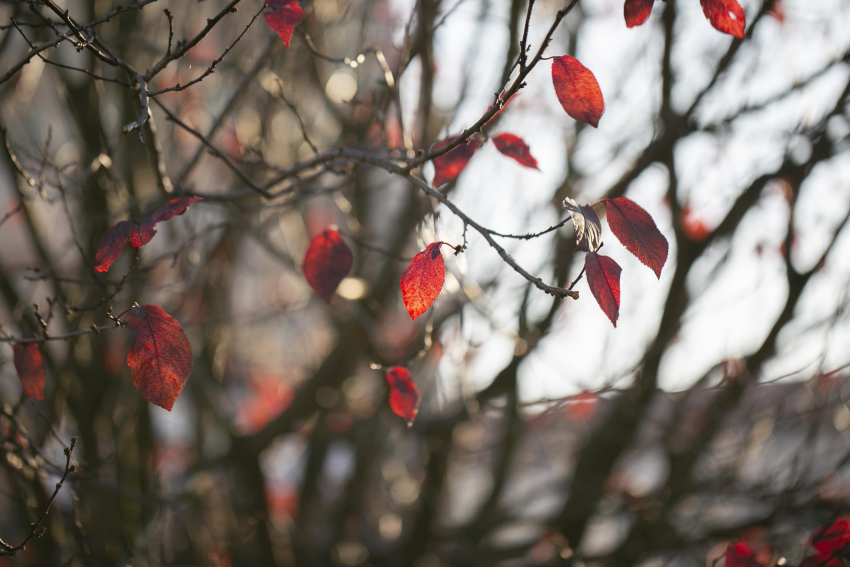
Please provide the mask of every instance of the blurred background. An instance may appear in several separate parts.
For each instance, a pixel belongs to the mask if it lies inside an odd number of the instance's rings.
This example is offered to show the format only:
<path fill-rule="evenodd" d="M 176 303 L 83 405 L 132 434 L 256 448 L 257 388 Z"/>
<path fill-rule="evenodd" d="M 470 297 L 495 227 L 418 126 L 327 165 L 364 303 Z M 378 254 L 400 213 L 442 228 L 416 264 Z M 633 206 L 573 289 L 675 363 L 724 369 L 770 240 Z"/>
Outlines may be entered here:
<path fill-rule="evenodd" d="M 801 565 L 812 554 L 812 533 L 846 513 L 850 504 L 850 229 L 850 3 L 843 0 L 744 0 L 748 38 L 739 41 L 710 27 L 697 0 L 658 1 L 644 26 L 626 28 L 622 0 L 581 0 L 554 33 L 546 56 L 572 54 L 596 74 L 607 108 L 597 130 L 568 118 L 554 93 L 548 60 L 536 65 L 523 88 L 483 131 L 484 138 L 508 131 L 526 140 L 540 170 L 526 169 L 485 143 L 457 180 L 439 189 L 473 220 L 500 233 L 535 233 L 561 221 L 565 196 L 590 205 L 606 197 L 628 196 L 650 213 L 671 245 L 660 281 L 603 229 L 604 253 L 622 265 L 620 319 L 614 329 L 581 280 L 578 300 L 552 298 L 511 270 L 479 234 L 408 180 L 352 158 L 314 159 L 342 146 L 400 161 L 476 123 L 512 77 L 528 9 L 526 0 L 309 0 L 288 49 L 264 21 L 261 0 L 146 0 L 121 8 L 112 0 L 0 0 L 0 317 L 0 539 L 13 547 L 26 538 L 66 469 L 63 449 L 77 436 L 71 472 L 42 524 L 47 531 L 0 565 L 333 565 L 337 566 L 720 565 L 729 542 L 746 542 L 762 565 Z M 159 305 L 181 323 L 193 347 L 193 373 L 171 413 L 147 403 L 134 387 L 127 366 L 128 330 L 85 331 L 136 303 Z M 583 269 L 571 224 L 533 240 L 497 239 L 521 266 L 550 284 L 566 287 Z M 166 224 L 142 251 L 127 250 L 106 275 L 93 271 L 96 243 L 106 229 L 127 218 L 138 221 L 178 194 L 205 198 Z M 444 247 L 447 281 L 431 311 L 411 322 L 400 297 L 399 276 L 415 254 L 436 240 L 469 247 L 457 256 Z M 300 266 L 311 237 L 335 225 L 354 254 L 354 267 L 327 305 L 305 283 Z M 41 344 L 47 375 L 43 401 L 24 397 L 11 359 L 13 338 L 42 331 L 33 303 L 52 337 L 87 332 Z M 423 397 L 411 428 L 387 406 L 386 372 L 392 365 L 407 365 Z M 536 0 L 529 21 L 529 45 L 535 54 L 564 3 Z M 143 112 L 132 69 L 145 76 L 151 117 L 139 131 L 121 132 Z M 431 180 L 432 164 L 414 173 Z"/>

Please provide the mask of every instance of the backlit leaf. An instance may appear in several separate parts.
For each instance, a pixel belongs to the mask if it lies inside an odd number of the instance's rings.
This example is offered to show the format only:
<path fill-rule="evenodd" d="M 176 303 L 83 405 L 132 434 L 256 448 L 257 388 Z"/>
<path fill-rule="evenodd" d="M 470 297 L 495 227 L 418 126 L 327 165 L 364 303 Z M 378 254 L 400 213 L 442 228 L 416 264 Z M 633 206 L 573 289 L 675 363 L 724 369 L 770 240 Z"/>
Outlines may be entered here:
<path fill-rule="evenodd" d="M 648 18 L 652 10 L 654 0 L 625 0 L 624 7 L 624 15 L 627 27 L 630 28 L 642 25 Z"/>
<path fill-rule="evenodd" d="M 572 220 L 577 242 L 576 251 L 596 252 L 601 244 L 601 222 L 593 207 L 586 205 L 580 206 L 572 199 L 568 197 L 563 201 L 562 206 L 568 213 Z"/>
<path fill-rule="evenodd" d="M 26 396 L 40 400 L 44 399 L 43 392 L 45 380 L 45 371 L 42 356 L 36 344 L 34 343 L 16 343 L 13 347 L 13 356 L 14 364 L 24 392 Z"/>
<path fill-rule="evenodd" d="M 156 224 L 167 220 L 177 215 L 181 215 L 186 212 L 187 208 L 195 202 L 202 200 L 202 197 L 182 197 L 171 200 L 149 216 L 141 223 L 131 229 L 129 238 L 131 247 L 140 248 L 149 242 L 157 232 L 155 228 Z"/>
<path fill-rule="evenodd" d="M 109 229 L 101 236 L 96 249 L 96 261 L 95 270 L 99 272 L 107 272 L 113 263 L 119 258 L 124 247 L 127 243 L 133 225 L 132 221 L 122 221 Z"/>
<path fill-rule="evenodd" d="M 628 250 L 644 264 L 654 271 L 659 279 L 662 268 L 666 262 L 669 247 L 666 239 L 658 229 L 653 219 L 644 209 L 626 197 L 605 200 L 609 226 L 614 234 Z"/>
<path fill-rule="evenodd" d="M 131 342 L 127 360 L 135 386 L 146 400 L 169 411 L 184 387 L 192 369 L 192 356 L 190 344 L 180 324 L 160 307 L 152 305 L 144 305 L 131 308 L 128 323 L 131 335 Z"/>
<path fill-rule="evenodd" d="M 621 267 L 612 259 L 594 252 L 586 253 L 585 260 L 586 276 L 590 290 L 600 307 L 615 327 L 618 319 L 620 300 L 620 279 Z"/>
<path fill-rule="evenodd" d="M 764 567 L 757 559 L 755 554 L 751 548 L 745 543 L 741 542 L 730 543 L 727 548 L 725 555 L 725 563 L 726 567 Z"/>
<path fill-rule="evenodd" d="M 552 65 L 552 78 L 556 94 L 564 110 L 573 118 L 596 127 L 604 111 L 604 100 L 599 85 L 592 72 L 571 56 L 565 55 L 560 57 L 554 57 Z"/>
<path fill-rule="evenodd" d="M 522 165 L 529 168 L 538 169 L 537 161 L 531 154 L 528 146 L 523 139 L 513 134 L 507 133 L 503 133 L 495 136 L 492 140 L 497 149 L 503 154 L 515 160 Z"/>
<path fill-rule="evenodd" d="M 432 185 L 436 187 L 448 182 L 454 181 L 461 173 L 465 169 L 475 152 L 480 147 L 477 139 L 471 138 L 466 143 L 462 144 L 445 154 L 434 159 L 433 162 L 435 169 L 435 173 Z M 442 148 L 457 138 L 457 135 L 438 143 L 434 147 L 435 150 Z"/>
<path fill-rule="evenodd" d="M 700 0 L 703 11 L 706 17 L 714 28 L 720 31 L 731 35 L 739 39 L 745 39 L 745 34 L 746 18 L 744 10 L 736 0 Z"/>
<path fill-rule="evenodd" d="M 285 47 L 288 49 L 295 27 L 303 20 L 303 10 L 297 0 L 270 0 L 268 4 L 270 11 L 264 13 L 264 17 L 267 23 L 279 36 L 283 42 Z"/>
<path fill-rule="evenodd" d="M 420 395 L 417 387 L 411 376 L 410 372 L 405 368 L 397 366 L 391 369 L 386 375 L 386 379 L 389 386 L 389 404 L 394 413 L 403 418 L 407 423 L 411 427 L 417 414 L 420 401 Z"/>
<path fill-rule="evenodd" d="M 445 264 L 440 249 L 442 242 L 436 242 L 427 246 L 425 250 L 416 255 L 401 276 L 401 288 L 403 300 L 411 319 L 415 319 L 422 315 L 431 305 L 442 290 L 445 279 Z"/>
<path fill-rule="evenodd" d="M 352 253 L 341 237 L 339 233 L 333 230 L 326 230 L 313 238 L 309 245 L 303 262 L 302 269 L 305 278 L 313 290 L 326 302 L 330 302 L 339 284 L 348 274 L 351 268 L 353 261 Z"/>

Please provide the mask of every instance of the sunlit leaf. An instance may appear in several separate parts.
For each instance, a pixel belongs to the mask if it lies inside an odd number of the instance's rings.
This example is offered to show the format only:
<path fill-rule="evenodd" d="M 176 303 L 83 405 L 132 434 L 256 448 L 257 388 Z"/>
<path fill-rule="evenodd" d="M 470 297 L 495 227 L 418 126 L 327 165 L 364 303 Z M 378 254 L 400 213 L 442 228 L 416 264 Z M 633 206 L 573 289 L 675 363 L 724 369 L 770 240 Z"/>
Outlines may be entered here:
<path fill-rule="evenodd" d="M 397 366 L 391 369 L 386 375 L 386 379 L 389 386 L 389 403 L 392 410 L 406 421 L 408 426 L 412 426 L 414 420 L 417 414 L 420 401 L 420 395 L 418 389 L 409 372 L 406 368 Z"/>
<path fill-rule="evenodd" d="M 552 67 L 552 79 L 556 94 L 564 110 L 574 119 L 597 127 L 604 110 L 604 100 L 599 85 L 593 73 L 572 56 L 567 55 L 553 58 Z"/>
<path fill-rule="evenodd" d="M 303 20 L 303 10 L 297 0 L 269 0 L 268 5 L 269 11 L 263 14 L 267 23 L 279 36 L 283 42 L 285 47 L 288 49 L 295 27 Z"/>
<path fill-rule="evenodd" d="M 412 320 L 416 319 L 428 309 L 442 290 L 445 279 L 445 264 L 440 249 L 442 242 L 436 242 L 427 246 L 425 250 L 417 254 L 402 274 L 401 279 L 401 288 L 404 304 Z"/>
<path fill-rule="evenodd" d="M 648 18 L 652 10 L 654 0 L 625 0 L 624 7 L 624 16 L 627 27 L 630 28 L 642 25 Z"/>
<path fill-rule="evenodd" d="M 563 200 L 562 206 L 568 213 L 571 217 L 576 238 L 576 251 L 595 252 L 601 246 L 601 222 L 598 216 L 592 207 L 587 205 L 579 206 L 576 201 L 568 197 Z"/>
<path fill-rule="evenodd" d="M 714 28 L 720 31 L 731 35 L 739 39 L 745 39 L 745 34 L 746 18 L 744 10 L 736 0 L 700 0 L 703 11 L 706 17 Z"/>

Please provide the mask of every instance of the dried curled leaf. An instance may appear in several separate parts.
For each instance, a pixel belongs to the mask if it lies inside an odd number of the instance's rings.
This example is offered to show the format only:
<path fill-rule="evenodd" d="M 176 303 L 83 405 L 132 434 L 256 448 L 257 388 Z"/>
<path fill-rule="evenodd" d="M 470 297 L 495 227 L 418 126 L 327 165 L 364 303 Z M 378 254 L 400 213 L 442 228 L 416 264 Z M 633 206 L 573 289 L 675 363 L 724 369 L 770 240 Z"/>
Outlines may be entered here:
<path fill-rule="evenodd" d="M 591 291 L 599 306 L 615 327 L 618 319 L 620 302 L 620 278 L 621 268 L 614 260 L 606 256 L 591 252 L 585 255 L 585 267 L 588 284 Z"/>
<path fill-rule="evenodd" d="M 440 249 L 442 242 L 436 242 L 427 246 L 425 250 L 418 253 L 401 275 L 401 288 L 403 300 L 411 319 L 415 319 L 422 315 L 431 305 L 442 290 L 445 280 L 445 264 Z"/>
<path fill-rule="evenodd" d="M 283 42 L 286 49 L 288 49 L 295 27 L 303 20 L 303 10 L 297 0 L 270 0 L 268 3 L 269 12 L 264 13 L 264 17 L 267 23 L 279 36 Z"/>
<path fill-rule="evenodd" d="M 13 356 L 14 364 L 24 392 L 26 396 L 40 400 L 44 399 L 43 392 L 45 380 L 45 370 L 41 353 L 35 343 L 16 343 L 13 347 Z"/>
<path fill-rule="evenodd" d="M 624 246 L 645 265 L 652 269 L 659 279 L 662 268 L 666 262 L 669 246 L 667 240 L 659 230 L 650 215 L 641 207 L 626 197 L 621 197 L 613 199 L 606 199 L 607 218 L 611 230 Z"/>
<path fill-rule="evenodd" d="M 495 146 L 501 153 L 513 159 L 522 165 L 529 168 L 535 169 L 539 169 L 535 158 L 530 154 L 530 149 L 524 140 L 518 136 L 508 133 L 503 133 L 495 136 L 492 139 Z"/>
<path fill-rule="evenodd" d="M 147 401 L 170 411 L 187 381 L 192 369 L 192 356 L 190 344 L 180 324 L 160 307 L 153 305 L 144 305 L 131 308 L 128 323 L 131 335 L 131 342 L 127 360 L 135 386 Z"/>
<path fill-rule="evenodd" d="M 122 221 L 109 229 L 101 236 L 96 249 L 96 261 L 95 270 L 99 272 L 107 272 L 111 266 L 120 256 L 124 248 L 128 241 L 133 224 L 132 221 Z"/>
<path fill-rule="evenodd" d="M 397 366 L 391 369 L 386 375 L 386 379 L 389 386 L 389 404 L 394 413 L 403 418 L 407 423 L 411 427 L 418 412 L 418 408 L 420 403 L 420 395 L 417 387 L 411 376 L 410 372 L 405 368 Z"/>
<path fill-rule="evenodd" d="M 591 206 L 585 205 L 579 206 L 572 198 L 566 197 L 561 206 L 567 211 L 571 218 L 576 236 L 576 251 L 595 252 L 601 245 L 601 222 L 595 211 Z"/>
<path fill-rule="evenodd" d="M 553 58 L 552 69 L 552 79 L 556 94 L 564 110 L 574 119 L 597 127 L 604 110 L 604 100 L 598 83 L 593 73 L 572 56 L 567 55 Z"/>
<path fill-rule="evenodd" d="M 641 25 L 646 22 L 652 10 L 654 0 L 625 0 L 624 7 L 624 15 L 627 27 L 630 28 Z"/>
<path fill-rule="evenodd" d="M 714 28 L 722 32 L 733 36 L 739 39 L 745 39 L 746 16 L 744 10 L 736 0 L 700 0 L 703 11 L 706 17 Z"/>
<path fill-rule="evenodd" d="M 457 147 L 445 154 L 434 159 L 433 162 L 435 169 L 435 173 L 432 185 L 436 187 L 448 182 L 454 181 L 464 170 L 479 147 L 479 143 L 475 138 L 470 138 L 465 144 L 461 144 Z M 435 150 L 442 148 L 457 138 L 456 135 L 434 145 Z"/>
<path fill-rule="evenodd" d="M 352 253 L 337 231 L 327 230 L 313 238 L 308 247 L 302 266 L 302 270 L 306 280 L 313 290 L 326 302 L 330 302 L 339 284 L 348 274 L 351 268 L 353 261 Z"/>

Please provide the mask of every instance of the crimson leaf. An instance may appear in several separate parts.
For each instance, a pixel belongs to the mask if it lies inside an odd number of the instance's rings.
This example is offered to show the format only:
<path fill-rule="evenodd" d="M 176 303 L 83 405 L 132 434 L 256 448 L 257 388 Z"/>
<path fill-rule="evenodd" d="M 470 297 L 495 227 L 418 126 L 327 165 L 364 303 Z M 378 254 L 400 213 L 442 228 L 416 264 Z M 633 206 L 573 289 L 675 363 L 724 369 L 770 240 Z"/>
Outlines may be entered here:
<path fill-rule="evenodd" d="M 654 0 L 625 0 L 624 7 L 624 15 L 627 27 L 630 28 L 642 25 L 648 18 L 651 12 L 653 6 Z"/>
<path fill-rule="evenodd" d="M 411 319 L 415 319 L 422 315 L 431 305 L 442 290 L 445 279 L 445 264 L 440 249 L 442 242 L 436 242 L 427 246 L 425 250 L 418 253 L 401 275 L 401 288 L 403 300 Z"/>
<path fill-rule="evenodd" d="M 313 290 L 326 302 L 330 302 L 339 284 L 348 274 L 351 268 L 353 261 L 352 253 L 341 237 L 339 233 L 333 230 L 327 230 L 312 239 L 306 253 L 302 266 L 302 270 L 306 280 Z"/>
<path fill-rule="evenodd" d="M 601 222 L 598 216 L 592 207 L 587 205 L 580 206 L 572 199 L 567 196 L 561 206 L 568 212 L 572 220 L 577 242 L 576 250 L 588 252 L 596 252 L 601 245 Z"/>
<path fill-rule="evenodd" d="M 508 133 L 502 133 L 493 137 L 493 142 L 497 149 L 503 154 L 515 160 L 522 165 L 529 168 L 538 169 L 537 160 L 530 154 L 530 149 L 524 140 L 518 136 Z"/>
<path fill-rule="evenodd" d="M 128 323 L 131 335 L 131 342 L 127 360 L 135 386 L 146 400 L 169 411 L 184 387 L 192 370 L 192 356 L 190 344 L 180 324 L 160 307 L 152 305 L 137 306 L 131 308 Z"/>
<path fill-rule="evenodd" d="M 101 236 L 96 249 L 96 261 L 95 270 L 99 272 L 107 272 L 113 263 L 119 258 L 124 247 L 127 243 L 133 225 L 132 221 L 122 221 L 109 229 Z"/>
<path fill-rule="evenodd" d="M 26 396 L 40 400 L 44 399 L 43 392 L 45 380 L 45 371 L 42 357 L 40 351 L 35 343 L 16 343 L 13 347 L 13 358 L 15 367 L 22 385 L 23 390 Z"/>
<path fill-rule="evenodd" d="M 752 549 L 746 543 L 740 542 L 735 543 L 730 543 L 727 547 L 725 555 L 725 563 L 726 567 L 764 567 L 757 559 Z"/>
<path fill-rule="evenodd" d="M 620 278 L 621 268 L 613 259 L 590 251 L 585 257 L 585 265 L 586 275 L 589 287 L 599 306 L 615 327 L 618 319 L 620 300 Z"/>
<path fill-rule="evenodd" d="M 297 0 L 272 0 L 267 4 L 271 11 L 265 13 L 264 17 L 267 23 L 279 36 L 283 42 L 285 47 L 288 49 L 295 27 L 300 23 L 303 18 L 303 10 Z"/>
<path fill-rule="evenodd" d="M 604 100 L 599 85 L 592 72 L 571 56 L 567 55 L 553 58 L 552 69 L 552 79 L 556 94 L 564 110 L 573 118 L 596 127 L 604 111 Z"/>
<path fill-rule="evenodd" d="M 167 220 L 177 215 L 182 215 L 194 203 L 202 199 L 202 197 L 182 197 L 171 200 L 146 218 L 140 225 L 133 227 L 130 233 L 130 245 L 135 248 L 140 248 L 149 242 L 157 232 L 155 228 L 156 224 Z"/>
<path fill-rule="evenodd" d="M 454 181 L 461 173 L 465 169 L 475 152 L 479 147 L 478 141 L 474 139 L 469 139 L 466 144 L 462 144 L 445 154 L 434 159 L 435 174 L 432 185 L 436 187 L 448 182 Z M 435 150 L 442 148 L 457 138 L 456 136 L 437 143 L 434 147 Z"/>
<path fill-rule="evenodd" d="M 607 218 L 611 230 L 624 246 L 644 264 L 654 271 L 659 279 L 661 271 L 666 262 L 669 246 L 667 240 L 659 230 L 650 215 L 641 207 L 626 197 L 621 197 L 613 199 L 606 199 Z"/>
<path fill-rule="evenodd" d="M 410 372 L 405 368 L 397 366 L 391 369 L 385 376 L 389 386 L 389 404 L 394 413 L 406 420 L 409 427 L 412 426 L 414 420 L 417 414 L 420 401 L 420 395 L 417 387 L 411 376 Z"/>
<path fill-rule="evenodd" d="M 815 549 L 818 556 L 823 559 L 835 557 L 843 552 L 845 554 L 849 551 L 848 546 L 850 546 L 850 521 L 844 518 L 840 518 L 831 524 L 821 528 L 815 532 L 811 539 L 811 545 Z"/>
<path fill-rule="evenodd" d="M 700 0 L 703 11 L 706 17 L 714 28 L 720 31 L 731 35 L 739 39 L 745 39 L 745 34 L 746 18 L 744 10 L 736 0 Z"/>

